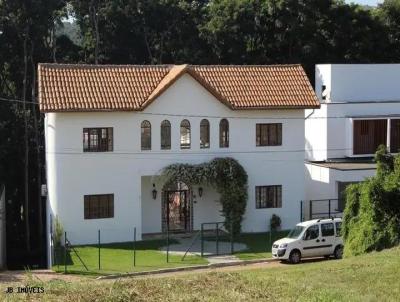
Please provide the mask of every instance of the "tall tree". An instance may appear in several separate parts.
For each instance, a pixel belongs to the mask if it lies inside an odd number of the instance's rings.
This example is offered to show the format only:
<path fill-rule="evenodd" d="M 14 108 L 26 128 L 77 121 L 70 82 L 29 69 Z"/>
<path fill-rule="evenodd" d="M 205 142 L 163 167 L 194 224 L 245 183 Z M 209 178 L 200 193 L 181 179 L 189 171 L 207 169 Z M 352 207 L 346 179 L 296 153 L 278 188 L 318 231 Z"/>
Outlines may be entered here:
<path fill-rule="evenodd" d="M 388 60 L 397 62 L 400 58 L 400 0 L 385 0 L 379 7 L 376 12 L 376 14 L 388 31 L 388 36 L 390 43 L 390 50 L 386 54 Z"/>
<path fill-rule="evenodd" d="M 12 203 L 7 203 L 8 211 L 7 227 L 9 236 L 7 237 L 8 245 L 11 249 L 18 249 L 36 254 L 44 254 L 39 252 L 43 247 L 41 239 L 43 235 L 43 220 L 41 216 L 42 201 L 40 195 L 40 188 L 42 183 L 43 153 L 42 139 L 43 133 L 41 117 L 37 109 L 36 96 L 36 74 L 37 62 L 52 60 L 52 48 L 49 44 L 51 30 L 54 26 L 54 18 L 55 12 L 63 8 L 65 4 L 63 1 L 46 0 L 34 1 L 14 0 L 16 1 L 0 1 L 0 25 L 1 33 L 0 38 L 2 46 L 0 50 L 0 101 L 1 111 L 8 113 L 3 115 L 0 124 L 0 135 L 6 139 L 0 139 L 0 149 L 4 150 L 0 155 L 0 182 L 5 183 L 7 188 L 7 198 Z M 22 264 L 30 258 L 19 251 L 8 255 L 12 258 L 21 255 L 19 260 Z M 19 144 L 22 137 L 24 144 Z"/>

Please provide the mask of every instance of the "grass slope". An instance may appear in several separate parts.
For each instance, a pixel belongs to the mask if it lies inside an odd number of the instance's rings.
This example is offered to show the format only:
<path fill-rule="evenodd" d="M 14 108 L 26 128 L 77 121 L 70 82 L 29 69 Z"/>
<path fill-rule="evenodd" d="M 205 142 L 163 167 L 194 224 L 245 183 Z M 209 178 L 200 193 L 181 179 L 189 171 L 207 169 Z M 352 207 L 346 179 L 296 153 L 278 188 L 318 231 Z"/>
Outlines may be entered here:
<path fill-rule="evenodd" d="M 400 248 L 393 249 L 346 259 L 340 261 L 332 260 L 291 266 L 248 270 L 244 269 L 236 272 L 228 272 L 193 274 L 176 277 L 129 279 L 111 282 L 87 281 L 68 283 L 57 281 L 42 284 L 36 283 L 45 287 L 45 295 L 30 295 L 27 300 L 56 301 L 397 301 L 400 294 Z M 17 301 L 23 297 L 20 295 L 8 295 L 9 301 Z M 2 290 L 0 294 L 0 299 L 6 297 Z"/>

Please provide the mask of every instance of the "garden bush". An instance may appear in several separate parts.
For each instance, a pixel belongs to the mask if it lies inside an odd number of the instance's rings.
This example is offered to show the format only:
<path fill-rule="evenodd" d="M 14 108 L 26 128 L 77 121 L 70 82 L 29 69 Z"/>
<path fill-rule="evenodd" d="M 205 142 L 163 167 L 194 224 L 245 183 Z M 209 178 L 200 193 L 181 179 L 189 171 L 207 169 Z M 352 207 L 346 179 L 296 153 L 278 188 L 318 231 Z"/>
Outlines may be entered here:
<path fill-rule="evenodd" d="M 377 251 L 395 246 L 399 243 L 400 229 L 400 155 L 394 157 L 388 153 L 385 146 L 380 146 L 375 156 L 377 164 L 377 172 L 375 176 L 357 184 L 350 185 L 346 191 L 346 207 L 344 213 L 342 233 L 345 241 L 345 256 L 357 255 L 373 251 Z"/>

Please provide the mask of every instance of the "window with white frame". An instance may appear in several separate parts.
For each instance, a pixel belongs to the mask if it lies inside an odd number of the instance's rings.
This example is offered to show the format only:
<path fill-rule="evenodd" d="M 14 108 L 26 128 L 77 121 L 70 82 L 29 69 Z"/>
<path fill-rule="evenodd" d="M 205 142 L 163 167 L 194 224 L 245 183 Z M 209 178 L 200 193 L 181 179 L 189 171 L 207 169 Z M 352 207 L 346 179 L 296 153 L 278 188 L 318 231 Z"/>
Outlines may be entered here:
<path fill-rule="evenodd" d="M 354 120 L 353 125 L 353 154 L 357 155 L 364 154 L 374 154 L 380 144 L 387 145 L 387 136 L 388 126 L 387 119 L 367 119 L 365 120 Z"/>
<path fill-rule="evenodd" d="M 106 152 L 113 151 L 113 128 L 83 128 L 83 152 Z"/>
<path fill-rule="evenodd" d="M 209 148 L 210 146 L 210 124 L 208 120 L 207 119 L 203 119 L 200 123 L 200 148 Z"/>
<path fill-rule="evenodd" d="M 387 117 L 388 118 L 359 119 L 353 119 L 353 155 L 370 155 L 375 153 L 379 145 L 385 145 L 391 153 L 399 153 L 400 149 L 400 119 Z"/>
<path fill-rule="evenodd" d="M 282 145 L 282 124 L 280 123 L 268 123 L 266 124 L 256 124 L 256 146 L 278 146 Z"/>
<path fill-rule="evenodd" d="M 190 123 L 186 118 L 184 121 L 183 119 L 180 125 L 180 141 L 181 149 L 190 149 L 191 143 L 191 130 Z"/>
<path fill-rule="evenodd" d="M 161 124 L 161 147 L 162 150 L 167 150 L 171 149 L 171 125 L 169 121 L 168 120 L 164 120 Z"/>
<path fill-rule="evenodd" d="M 282 186 L 280 185 L 272 185 L 270 186 L 256 186 L 255 189 L 256 203 L 256 207 L 257 209 L 266 208 L 281 208 L 282 206 Z"/>

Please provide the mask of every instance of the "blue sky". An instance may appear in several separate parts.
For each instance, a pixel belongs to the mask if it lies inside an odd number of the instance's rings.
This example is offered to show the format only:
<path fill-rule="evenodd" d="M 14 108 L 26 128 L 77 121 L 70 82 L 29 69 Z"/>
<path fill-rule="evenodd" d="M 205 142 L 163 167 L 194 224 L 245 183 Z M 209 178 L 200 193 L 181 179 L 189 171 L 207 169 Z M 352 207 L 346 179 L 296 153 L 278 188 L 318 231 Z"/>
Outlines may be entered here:
<path fill-rule="evenodd" d="M 358 4 L 371 5 L 376 6 L 377 4 L 382 2 L 382 0 L 346 0 L 347 3 L 349 3 L 353 2 Z"/>

